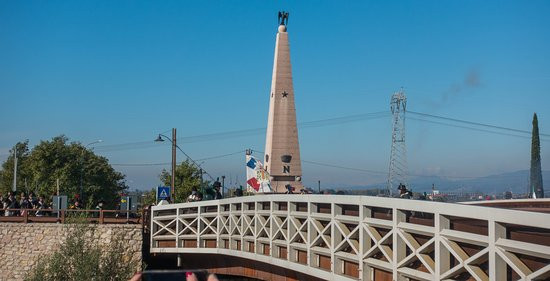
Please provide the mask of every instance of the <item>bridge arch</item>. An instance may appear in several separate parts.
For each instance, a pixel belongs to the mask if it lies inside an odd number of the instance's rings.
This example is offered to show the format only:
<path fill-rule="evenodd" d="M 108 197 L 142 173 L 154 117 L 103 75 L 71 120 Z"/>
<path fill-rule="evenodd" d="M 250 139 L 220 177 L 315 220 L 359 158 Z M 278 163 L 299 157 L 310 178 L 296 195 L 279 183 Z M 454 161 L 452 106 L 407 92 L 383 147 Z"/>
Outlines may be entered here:
<path fill-rule="evenodd" d="M 156 206 L 151 209 L 151 253 L 182 253 L 184 260 L 215 257 L 233 258 L 247 264 L 240 270 L 243 275 L 266 280 L 273 279 L 252 270 L 266 264 L 275 266 L 273 274 L 282 275 L 280 268 L 284 269 L 287 278 L 302 280 L 291 276 L 305 276 L 327 280 L 420 280 L 467 279 L 476 280 L 506 280 L 510 278 L 529 280 L 542 280 L 550 276 L 550 214 L 461 204 L 362 196 L 330 195 L 258 195 L 219 200 Z M 224 265 L 212 269 L 220 270 Z"/>

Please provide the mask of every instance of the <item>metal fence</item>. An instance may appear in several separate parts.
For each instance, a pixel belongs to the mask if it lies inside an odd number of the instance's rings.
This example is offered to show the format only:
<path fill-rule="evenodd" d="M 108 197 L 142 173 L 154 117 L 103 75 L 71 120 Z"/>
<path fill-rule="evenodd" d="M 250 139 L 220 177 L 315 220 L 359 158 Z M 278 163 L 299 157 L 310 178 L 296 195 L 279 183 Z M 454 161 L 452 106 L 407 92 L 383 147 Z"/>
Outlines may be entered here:
<path fill-rule="evenodd" d="M 374 280 L 388 276 L 394 280 L 540 280 L 550 279 L 550 214 L 459 204 L 363 196 L 313 195 L 260 195 L 219 200 L 156 206 L 152 208 L 151 225 L 151 253 L 199 253 L 220 254 L 251 259 L 286 268 L 328 280 Z"/>

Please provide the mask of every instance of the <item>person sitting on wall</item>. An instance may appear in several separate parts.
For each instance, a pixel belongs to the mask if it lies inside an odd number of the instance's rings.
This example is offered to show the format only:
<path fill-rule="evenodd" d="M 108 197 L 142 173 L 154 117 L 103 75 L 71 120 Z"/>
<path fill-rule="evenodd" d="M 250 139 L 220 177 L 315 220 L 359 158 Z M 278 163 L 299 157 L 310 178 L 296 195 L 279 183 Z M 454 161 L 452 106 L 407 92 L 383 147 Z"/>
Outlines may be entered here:
<path fill-rule="evenodd" d="M 238 187 L 235 191 L 235 196 L 238 197 L 244 196 L 243 195 L 243 188 L 241 184 L 239 187 L 239 189 Z"/>
<path fill-rule="evenodd" d="M 404 184 L 400 183 L 398 187 L 399 193 L 400 198 L 409 199 L 413 198 L 412 197 L 412 192 L 408 190 Z"/>
<path fill-rule="evenodd" d="M 187 201 L 188 202 L 192 202 L 199 201 L 198 198 L 197 191 L 196 187 L 193 187 L 190 195 L 188 196 Z"/>
<path fill-rule="evenodd" d="M 286 190 L 285 194 L 293 194 L 293 192 L 294 188 L 289 184 L 286 184 L 285 186 Z"/>

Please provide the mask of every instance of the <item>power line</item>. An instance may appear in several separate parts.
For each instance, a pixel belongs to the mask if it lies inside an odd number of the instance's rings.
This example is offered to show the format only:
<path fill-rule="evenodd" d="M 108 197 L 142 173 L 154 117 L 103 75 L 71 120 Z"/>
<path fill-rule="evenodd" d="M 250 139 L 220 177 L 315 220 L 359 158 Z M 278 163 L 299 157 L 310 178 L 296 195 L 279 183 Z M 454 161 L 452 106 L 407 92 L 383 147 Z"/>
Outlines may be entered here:
<path fill-rule="evenodd" d="M 385 175 L 389 174 L 387 172 L 372 170 L 363 169 L 348 167 L 333 164 L 323 163 L 314 161 L 302 160 L 304 159 L 300 160 L 305 163 L 307 163 L 315 165 L 329 167 L 341 169 L 350 170 L 355 171 L 368 173 L 373 174 L 378 174 Z"/>
<path fill-rule="evenodd" d="M 389 111 L 381 111 L 368 113 L 351 115 L 298 123 L 298 128 L 309 128 L 329 126 L 353 122 L 382 118 L 390 116 Z M 265 133 L 266 127 L 231 131 L 198 135 L 178 138 L 178 143 L 191 143 L 249 136 Z M 529 131 L 482 123 L 441 116 L 413 111 L 407 111 L 410 115 L 415 115 L 420 117 L 429 118 L 460 123 L 472 126 L 477 126 L 523 134 L 532 134 Z M 148 148 L 157 145 L 152 141 L 143 141 L 139 142 L 133 142 L 110 145 L 97 146 L 95 151 L 105 152 L 135 149 Z M 522 136 L 493 131 L 472 127 L 455 125 L 422 119 L 422 121 L 436 124 L 452 126 L 459 128 L 481 131 L 501 135 L 520 137 Z M 540 136 L 550 137 L 549 134 L 539 133 Z M 411 119 L 418 120 L 414 118 L 408 117 Z"/>
<path fill-rule="evenodd" d="M 421 118 L 410 117 L 407 119 L 418 121 L 425 122 L 433 124 L 442 125 L 451 127 L 460 128 L 477 131 L 490 133 L 508 136 L 523 138 L 529 138 L 528 136 L 518 135 L 511 134 L 502 132 L 497 132 L 484 129 L 477 128 L 458 125 L 441 122 L 430 120 L 423 119 Z"/>
<path fill-rule="evenodd" d="M 176 144 L 176 148 L 178 148 L 187 158 L 189 160 L 197 167 L 209 177 L 213 182 L 214 180 L 213 176 L 212 176 L 194 160 L 185 152 L 177 145 Z"/>
<path fill-rule="evenodd" d="M 352 171 L 372 174 L 381 175 L 387 175 L 387 172 L 383 171 L 358 168 L 327 163 L 320 162 L 316 161 L 312 161 L 301 159 L 302 162 L 314 165 L 347 170 Z M 113 166 L 131 166 L 129 167 L 138 166 L 164 166 L 172 164 L 170 163 L 125 163 L 123 164 L 117 163 L 115 164 L 110 164 Z M 233 155 L 244 152 L 244 150 L 240 151 L 226 154 L 209 157 L 195 160 L 198 161 L 202 161 L 225 157 Z M 456 176 L 440 175 L 439 177 L 449 178 L 456 179 L 473 179 L 479 177 L 460 176 Z M 433 175 L 410 174 L 411 176 L 420 177 L 434 177 Z M 259 150 L 251 150 L 258 153 L 263 154 L 265 153 Z M 208 174 L 212 180 L 214 179 Z M 432 122 L 431 120 L 427 122 Z M 206 173 L 204 169 L 202 170 Z"/>
<path fill-rule="evenodd" d="M 518 138 L 531 139 L 531 137 L 522 135 L 517 135 L 509 133 L 502 132 L 498 132 L 484 129 L 472 127 L 463 126 L 454 124 L 452 124 L 441 122 L 419 118 L 412 117 L 408 117 L 409 120 L 412 120 L 424 122 L 441 125 L 452 127 L 461 128 L 475 131 L 484 132 L 501 135 L 507 136 L 518 137 Z M 540 138 L 541 141 L 550 141 L 549 139 Z"/>
<path fill-rule="evenodd" d="M 322 127 L 354 122 L 365 120 L 376 119 L 389 116 L 389 112 L 385 111 L 376 112 L 350 115 L 332 118 L 303 122 L 298 124 L 298 128 L 309 128 Z M 266 127 L 258 128 L 230 131 L 205 134 L 178 138 L 177 143 L 192 143 L 223 139 L 227 139 L 262 134 L 266 132 Z M 106 152 L 133 149 L 148 148 L 157 145 L 152 141 L 147 141 L 133 142 L 109 145 L 96 146 L 95 151 Z"/>
<path fill-rule="evenodd" d="M 109 164 L 112 166 L 127 166 L 132 167 L 149 166 L 162 166 L 171 165 L 171 163 L 115 163 L 113 164 Z"/>
<path fill-rule="evenodd" d="M 136 166 L 136 167 L 145 166 L 162 166 L 171 165 L 170 161 L 165 163 L 115 163 L 110 165 L 115 166 L 127 166 L 131 167 Z M 241 150 L 241 151 L 225 154 L 208 157 L 199 159 L 194 160 L 198 162 L 212 160 L 234 155 L 245 152 L 245 150 Z"/>
<path fill-rule="evenodd" d="M 353 171 L 366 173 L 373 174 L 386 175 L 389 173 L 388 172 L 376 170 L 363 169 L 339 165 L 320 162 L 314 161 L 304 160 L 302 157 L 301 161 L 305 163 L 321 166 L 329 167 L 348 170 Z M 442 175 L 437 177 L 453 178 L 460 179 L 472 179 L 477 178 L 479 177 L 459 176 L 454 176 Z M 432 175 L 410 174 L 409 175 L 417 177 L 435 177 Z M 263 151 L 255 150 L 251 152 L 257 152 L 263 154 L 265 153 Z"/>
<path fill-rule="evenodd" d="M 362 172 L 373 174 L 387 175 L 389 173 L 382 171 L 372 170 L 356 168 L 338 165 L 305 160 L 302 159 L 302 162 L 316 165 L 348 170 Z M 453 176 L 442 175 L 436 177 L 455 178 L 460 179 L 464 178 L 465 179 L 476 178 L 478 177 L 458 176 Z M 435 176 L 429 175 L 413 174 L 409 174 L 407 175 L 418 177 L 433 177 Z"/>
<path fill-rule="evenodd" d="M 488 124 L 481 123 L 479 122 L 475 122 L 464 120 L 453 118 L 441 116 L 430 114 L 418 112 L 411 111 L 407 111 L 407 113 L 411 114 L 416 115 L 433 118 L 450 121 L 462 123 L 472 125 L 486 127 L 494 129 L 505 130 L 514 132 L 527 134 L 531 134 L 531 132 L 529 131 L 512 128 L 505 127 Z M 544 134 L 541 133 L 538 135 L 543 136 L 550 137 L 550 135 L 548 134 Z"/>
<path fill-rule="evenodd" d="M 195 161 L 206 161 L 214 159 L 224 158 L 225 157 L 234 155 L 242 153 L 246 152 L 244 151 L 246 150 L 241 150 L 236 152 L 225 154 L 214 156 L 198 159 Z"/>

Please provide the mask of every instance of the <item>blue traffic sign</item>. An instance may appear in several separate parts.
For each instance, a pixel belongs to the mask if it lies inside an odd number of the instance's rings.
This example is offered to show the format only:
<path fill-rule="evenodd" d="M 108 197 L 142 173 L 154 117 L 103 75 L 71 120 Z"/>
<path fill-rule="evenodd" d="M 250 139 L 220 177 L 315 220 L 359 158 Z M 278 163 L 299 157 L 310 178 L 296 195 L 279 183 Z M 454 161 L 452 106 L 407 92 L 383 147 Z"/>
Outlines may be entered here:
<path fill-rule="evenodd" d="M 166 199 L 170 198 L 170 187 L 162 186 L 158 186 L 157 189 L 157 201 L 162 200 L 166 200 Z"/>

